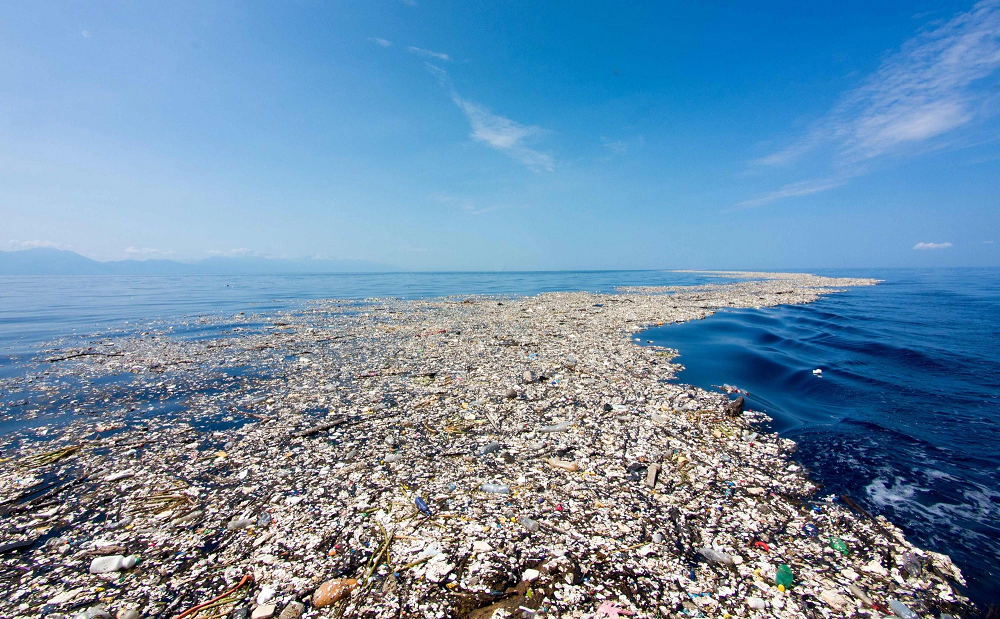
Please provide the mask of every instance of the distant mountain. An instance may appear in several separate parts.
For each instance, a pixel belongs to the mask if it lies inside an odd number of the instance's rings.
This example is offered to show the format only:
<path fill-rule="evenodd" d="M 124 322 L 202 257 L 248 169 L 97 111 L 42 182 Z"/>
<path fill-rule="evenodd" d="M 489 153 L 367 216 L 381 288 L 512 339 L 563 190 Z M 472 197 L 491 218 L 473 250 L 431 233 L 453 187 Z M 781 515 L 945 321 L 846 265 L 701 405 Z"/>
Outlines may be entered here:
<path fill-rule="evenodd" d="M 387 272 L 400 270 L 391 266 L 365 261 L 300 258 L 296 259 L 285 259 L 253 257 L 230 258 L 215 257 L 189 263 L 169 260 L 148 260 L 96 261 L 71 251 L 42 248 L 14 251 L 0 251 L 0 276 L 23 275 L 152 275 L 212 274 L 227 275 L 336 273 L 355 272 Z"/>

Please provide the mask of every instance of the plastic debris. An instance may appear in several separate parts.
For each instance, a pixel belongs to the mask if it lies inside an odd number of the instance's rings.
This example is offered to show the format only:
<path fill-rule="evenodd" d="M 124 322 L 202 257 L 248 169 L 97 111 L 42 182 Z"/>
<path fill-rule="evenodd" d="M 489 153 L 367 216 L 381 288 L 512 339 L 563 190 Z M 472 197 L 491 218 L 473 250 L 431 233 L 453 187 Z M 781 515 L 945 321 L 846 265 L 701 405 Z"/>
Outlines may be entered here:
<path fill-rule="evenodd" d="M 488 483 L 480 485 L 480 489 L 484 492 L 496 494 L 510 494 L 511 490 L 510 486 L 506 484 Z"/>
<path fill-rule="evenodd" d="M 787 564 L 780 564 L 776 571 L 775 583 L 784 591 L 792 586 L 794 579 L 791 567 Z"/>
<path fill-rule="evenodd" d="M 537 532 L 540 530 L 540 526 L 537 521 L 525 516 L 522 516 L 517 519 L 527 531 L 532 532 Z"/>
<path fill-rule="evenodd" d="M 710 562 L 723 565 L 734 565 L 733 557 L 726 553 L 720 552 L 706 547 L 698 550 L 698 553 Z"/>
<path fill-rule="evenodd" d="M 137 561 L 136 557 L 132 556 L 111 555 L 94 558 L 90 564 L 89 571 L 92 574 L 101 574 L 123 570 L 130 569 L 136 565 Z"/>
<path fill-rule="evenodd" d="M 415 503 L 417 507 L 420 511 L 426 515 L 431 516 L 431 511 L 429 507 L 422 498 L 418 496 L 415 499 Z"/>
<path fill-rule="evenodd" d="M 841 539 L 835 536 L 831 536 L 829 542 L 830 547 L 844 555 L 848 554 L 849 550 L 845 542 Z"/>
<path fill-rule="evenodd" d="M 765 610 L 778 616 L 854 616 L 859 602 L 899 596 L 920 615 L 970 615 L 966 600 L 949 584 L 962 576 L 946 556 L 917 550 L 890 522 L 861 514 L 844 501 L 828 501 L 791 457 L 795 444 L 769 430 L 767 415 L 746 409 L 744 399 L 677 383 L 676 351 L 632 342 L 646 326 L 700 319 L 721 308 L 808 302 L 843 287 L 871 281 L 755 274 L 752 281 L 709 286 L 626 289 L 613 293 L 554 293 L 535 296 L 414 300 L 316 301 L 286 312 L 184 318 L 87 344 L 103 355 L 53 344 L 30 382 L 0 377 L 0 389 L 27 404 L 0 410 L 0 420 L 24 419 L 32 423 L 0 438 L 0 577 L 5 578 L 0 617 L 75 616 L 101 603 L 105 611 L 174 618 L 185 609 L 203 608 L 184 617 L 295 617 L 303 600 L 309 617 L 506 617 L 743 616 Z M 92 561 L 133 553 L 143 558 L 132 568 L 91 575 Z M 777 583 L 783 565 L 794 566 L 794 585 Z M 63 421 L 49 421 L 40 401 L 67 414 Z"/>
<path fill-rule="evenodd" d="M 893 599 L 889 601 L 889 607 L 895 615 L 901 619 L 918 619 L 918 614 L 901 602 Z"/>
<path fill-rule="evenodd" d="M 314 593 L 312 599 L 313 606 L 317 608 L 323 608 L 334 604 L 350 594 L 359 584 L 356 579 L 336 579 L 323 583 Z"/>

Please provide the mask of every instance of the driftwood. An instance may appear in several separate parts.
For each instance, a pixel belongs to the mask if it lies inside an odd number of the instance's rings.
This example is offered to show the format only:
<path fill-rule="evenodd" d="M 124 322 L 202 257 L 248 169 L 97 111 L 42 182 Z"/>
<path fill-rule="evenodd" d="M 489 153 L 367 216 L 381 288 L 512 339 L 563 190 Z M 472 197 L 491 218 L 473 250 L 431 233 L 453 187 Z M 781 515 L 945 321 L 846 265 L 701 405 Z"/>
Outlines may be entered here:
<path fill-rule="evenodd" d="M 117 357 L 124 356 L 123 352 L 108 353 L 89 350 L 60 357 L 55 357 L 44 360 L 49 363 L 53 363 L 86 356 L 96 356 Z"/>
<path fill-rule="evenodd" d="M 300 431 L 292 432 L 290 436 L 297 437 L 308 437 L 328 430 L 343 424 L 346 420 L 341 418 L 334 421 L 320 424 Z"/>

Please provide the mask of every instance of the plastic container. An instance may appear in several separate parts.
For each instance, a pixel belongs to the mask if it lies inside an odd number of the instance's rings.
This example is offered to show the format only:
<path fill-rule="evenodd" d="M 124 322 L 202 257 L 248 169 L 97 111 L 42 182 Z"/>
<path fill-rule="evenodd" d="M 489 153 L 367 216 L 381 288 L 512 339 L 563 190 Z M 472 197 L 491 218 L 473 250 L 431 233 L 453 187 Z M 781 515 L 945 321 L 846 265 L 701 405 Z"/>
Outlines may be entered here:
<path fill-rule="evenodd" d="M 725 565 L 733 565 L 733 558 L 729 555 L 707 547 L 698 550 L 699 554 L 709 561 L 713 563 Z"/>
<path fill-rule="evenodd" d="M 775 580 L 777 585 L 782 586 L 786 589 L 790 588 L 794 581 L 794 577 L 791 569 L 788 564 L 782 564 L 777 568 Z"/>
<path fill-rule="evenodd" d="M 500 484 L 488 483 L 480 485 L 480 490 L 484 492 L 498 494 L 510 494 L 511 490 L 509 485 L 505 484 Z"/>
<path fill-rule="evenodd" d="M 839 538 L 834 536 L 830 538 L 829 543 L 830 547 L 839 552 L 845 555 L 849 552 L 848 548 L 845 542 Z"/>
<path fill-rule="evenodd" d="M 415 503 L 418 509 L 423 513 L 429 516 L 431 513 L 430 508 L 422 498 L 418 496 L 415 499 Z"/>
<path fill-rule="evenodd" d="M 97 557 L 92 560 L 89 570 L 91 574 L 99 574 L 115 572 L 125 569 L 130 569 L 137 564 L 137 558 L 134 556 L 111 555 L 109 556 Z"/>
<path fill-rule="evenodd" d="M 898 600 L 890 600 L 889 603 L 890 608 L 896 616 L 902 619 L 918 619 L 918 614 Z"/>
<path fill-rule="evenodd" d="M 534 533 L 539 531 L 540 527 L 538 522 L 526 516 L 522 516 L 517 519 L 521 525 L 530 532 Z"/>

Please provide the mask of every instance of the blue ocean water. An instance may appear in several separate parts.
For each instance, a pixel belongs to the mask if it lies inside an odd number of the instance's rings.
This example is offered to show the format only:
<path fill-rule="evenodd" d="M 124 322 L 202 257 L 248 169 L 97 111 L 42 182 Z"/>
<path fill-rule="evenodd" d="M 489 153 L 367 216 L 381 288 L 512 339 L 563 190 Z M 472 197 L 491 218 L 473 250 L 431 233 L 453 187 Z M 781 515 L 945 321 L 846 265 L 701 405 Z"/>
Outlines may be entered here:
<path fill-rule="evenodd" d="M 1000 292 L 1000 269 L 908 270 L 837 271 L 838 275 L 882 278 L 884 283 L 829 296 L 813 304 L 752 310 L 723 310 L 705 320 L 647 330 L 641 338 L 679 350 L 683 369 L 678 381 L 708 388 L 728 382 L 748 392 L 748 406 L 773 416 L 773 428 L 800 445 L 796 456 L 824 486 L 822 493 L 849 494 L 863 505 L 899 524 L 918 545 L 951 555 L 968 579 L 970 597 L 982 604 L 1000 602 Z M 822 378 L 812 374 L 822 368 Z"/>
<path fill-rule="evenodd" d="M 799 442 L 798 457 L 829 492 L 852 496 L 901 525 L 918 544 L 952 555 L 970 581 L 969 594 L 980 603 L 998 602 L 1000 541 L 1000 269 L 940 269 L 936 270 L 837 270 L 818 274 L 881 278 L 885 283 L 830 296 L 812 304 L 753 310 L 726 310 L 702 321 L 651 329 L 642 337 L 680 350 L 684 370 L 678 380 L 708 388 L 728 382 L 748 391 L 750 405 L 774 416 L 774 428 Z M 355 299 L 386 296 L 410 298 L 480 294 L 527 294 L 566 290 L 612 291 L 616 286 L 718 283 L 720 279 L 698 274 L 657 271 L 590 272 L 345 274 L 265 276 L 184 276 L 0 277 L 0 381 L 26 372 L 46 346 L 80 345 L 146 329 L 167 331 L 180 338 L 210 337 L 233 326 L 225 319 L 240 312 L 259 316 L 258 326 L 268 324 L 267 315 L 324 298 Z M 150 414 L 168 414 L 182 404 L 160 394 L 130 394 L 128 377 L 111 377 L 124 382 L 102 386 L 112 398 L 151 401 Z M 21 396 L 0 391 L 0 409 Z M 224 389 L 235 376 L 223 376 L 213 388 Z M 814 368 L 823 368 L 822 379 L 811 374 Z M 255 327 L 243 317 L 239 328 Z"/>

